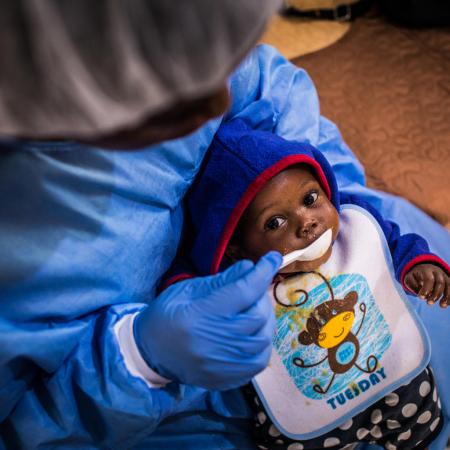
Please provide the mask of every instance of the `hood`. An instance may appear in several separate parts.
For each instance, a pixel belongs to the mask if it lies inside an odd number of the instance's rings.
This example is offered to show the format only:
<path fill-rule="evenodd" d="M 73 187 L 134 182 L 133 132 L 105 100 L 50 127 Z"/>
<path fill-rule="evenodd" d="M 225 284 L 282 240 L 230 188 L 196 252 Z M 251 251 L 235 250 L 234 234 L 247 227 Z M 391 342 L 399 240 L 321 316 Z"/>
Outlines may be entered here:
<path fill-rule="evenodd" d="M 217 273 L 222 268 L 224 253 L 243 213 L 265 183 L 284 169 L 297 164 L 307 164 L 312 168 L 324 191 L 339 212 L 339 196 L 336 181 L 330 165 L 322 154 L 309 144 L 289 141 L 269 132 L 252 129 L 241 120 L 235 120 L 221 125 L 212 142 L 199 173 L 187 196 L 187 212 L 190 231 L 187 245 L 190 262 L 194 267 L 198 275 L 207 275 Z"/>

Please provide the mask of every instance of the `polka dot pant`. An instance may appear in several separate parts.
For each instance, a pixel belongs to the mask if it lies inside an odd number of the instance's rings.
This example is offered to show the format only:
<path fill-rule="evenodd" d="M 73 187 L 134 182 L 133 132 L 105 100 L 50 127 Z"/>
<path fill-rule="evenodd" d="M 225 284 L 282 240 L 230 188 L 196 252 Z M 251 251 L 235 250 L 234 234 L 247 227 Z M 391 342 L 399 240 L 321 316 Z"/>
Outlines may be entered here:
<path fill-rule="evenodd" d="M 302 441 L 296 441 L 282 435 L 267 415 L 253 388 L 249 386 L 246 391 L 250 397 L 255 409 L 254 434 L 258 447 L 263 450 L 294 450 L 343 449 L 350 450 L 354 444 L 363 441 L 375 443 L 389 450 L 425 449 L 439 433 L 442 426 L 441 407 L 431 369 L 427 368 L 407 385 L 402 386 L 377 402 L 369 408 L 328 433 L 313 439 Z"/>

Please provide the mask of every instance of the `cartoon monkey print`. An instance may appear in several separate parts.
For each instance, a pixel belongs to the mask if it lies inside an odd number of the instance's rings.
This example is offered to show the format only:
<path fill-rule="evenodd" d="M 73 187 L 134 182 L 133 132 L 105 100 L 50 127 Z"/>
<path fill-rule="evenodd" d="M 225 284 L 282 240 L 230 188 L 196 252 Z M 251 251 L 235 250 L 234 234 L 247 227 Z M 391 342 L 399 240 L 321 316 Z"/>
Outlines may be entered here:
<path fill-rule="evenodd" d="M 363 302 L 359 304 L 359 309 L 364 314 L 356 332 L 352 334 L 351 330 L 355 317 L 355 307 L 358 300 L 358 295 L 356 291 L 352 291 L 345 295 L 344 299 L 335 299 L 332 287 L 323 275 L 317 272 L 306 272 L 319 275 L 326 284 L 331 294 L 331 299 L 316 306 L 306 322 L 306 329 L 299 334 L 298 340 L 301 344 L 306 346 L 314 344 L 321 348 L 327 349 L 327 355 L 318 362 L 311 364 L 306 364 L 302 358 L 296 357 L 292 361 L 297 367 L 306 368 L 317 366 L 327 360 L 333 373 L 328 385 L 324 388 L 318 384 L 313 385 L 314 391 L 321 394 L 327 393 L 334 381 L 336 374 L 341 374 L 346 372 L 354 366 L 363 372 L 368 373 L 374 372 L 378 364 L 378 360 L 374 355 L 370 355 L 365 362 L 365 368 L 358 365 L 357 360 L 360 348 L 359 341 L 357 336 L 361 329 L 366 316 L 366 304 Z M 297 307 L 304 304 L 308 299 L 308 294 L 303 290 L 297 290 L 305 296 L 302 301 L 292 306 Z M 287 307 L 291 306 L 282 303 L 275 293 L 279 282 L 274 285 L 274 299 L 281 305 Z"/>

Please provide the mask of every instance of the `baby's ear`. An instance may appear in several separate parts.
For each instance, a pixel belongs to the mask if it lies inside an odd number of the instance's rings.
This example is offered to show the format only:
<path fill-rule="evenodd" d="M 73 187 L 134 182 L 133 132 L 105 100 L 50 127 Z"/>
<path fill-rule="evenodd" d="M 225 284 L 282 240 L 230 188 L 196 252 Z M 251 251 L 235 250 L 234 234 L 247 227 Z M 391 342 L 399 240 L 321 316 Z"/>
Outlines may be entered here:
<path fill-rule="evenodd" d="M 245 259 L 245 257 L 239 245 L 238 244 L 230 243 L 227 247 L 225 251 L 225 257 L 232 263 L 236 262 L 240 260 Z"/>

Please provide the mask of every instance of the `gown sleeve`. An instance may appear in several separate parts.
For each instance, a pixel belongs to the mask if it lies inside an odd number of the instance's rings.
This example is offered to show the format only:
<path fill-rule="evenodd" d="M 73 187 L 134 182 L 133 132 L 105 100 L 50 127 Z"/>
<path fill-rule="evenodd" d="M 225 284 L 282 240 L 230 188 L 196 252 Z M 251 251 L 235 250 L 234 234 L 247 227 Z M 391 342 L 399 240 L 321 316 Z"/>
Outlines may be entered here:
<path fill-rule="evenodd" d="M 130 448 L 150 436 L 164 419 L 182 412 L 207 409 L 207 393 L 204 389 L 163 381 L 138 361 L 129 339 L 133 316 L 149 303 L 157 300 L 156 287 L 175 254 L 182 225 L 181 200 L 201 162 L 202 156 L 218 125 L 215 121 L 195 136 L 132 153 L 103 151 L 73 143 L 0 143 L 0 205 L 0 449 L 73 448 Z"/>

